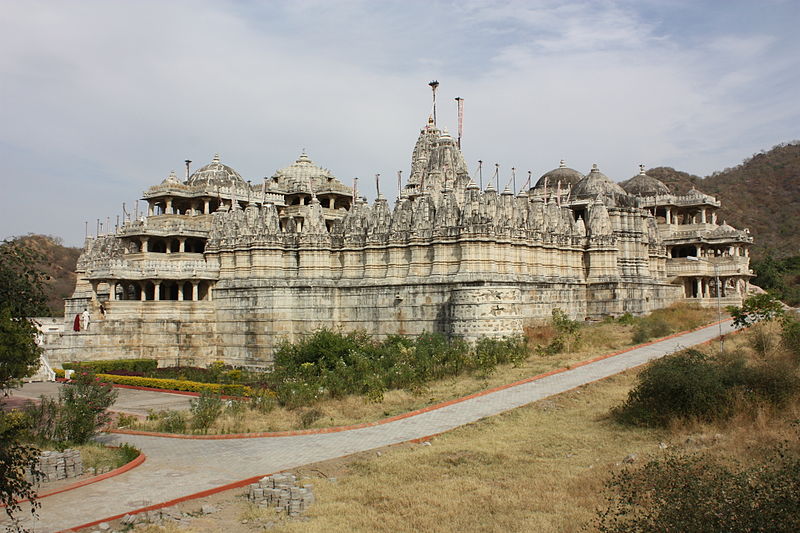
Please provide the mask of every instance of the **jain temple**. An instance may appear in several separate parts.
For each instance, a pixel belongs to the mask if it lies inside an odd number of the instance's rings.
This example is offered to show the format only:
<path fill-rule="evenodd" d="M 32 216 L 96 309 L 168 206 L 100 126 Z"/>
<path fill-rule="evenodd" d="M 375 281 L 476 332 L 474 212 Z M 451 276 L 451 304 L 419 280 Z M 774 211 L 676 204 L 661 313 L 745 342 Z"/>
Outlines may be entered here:
<path fill-rule="evenodd" d="M 275 344 L 324 327 L 345 330 L 363 329 L 376 335 L 434 332 L 471 339 L 522 333 L 524 326 L 549 319 L 555 307 L 580 320 L 649 312 L 682 300 L 711 305 L 739 304 L 748 289 L 750 234 L 718 221 L 718 200 L 695 189 L 684 195 L 673 194 L 665 184 L 642 171 L 619 185 L 594 166 L 585 175 L 562 164 L 516 194 L 492 177 L 483 189 L 469 173 L 457 141 L 430 118 L 421 130 L 411 157 L 410 175 L 395 202 L 380 195 L 371 204 L 304 153 L 261 183 L 251 184 L 217 155 L 208 163 L 181 180 L 173 173 L 143 193 L 147 213 L 128 217 L 112 232 L 88 237 L 77 267 L 77 287 L 65 305 L 65 331 L 47 339 L 45 350 L 51 364 L 74 360 L 138 357 L 157 358 L 164 364 L 205 365 L 214 360 L 247 367 L 268 367 Z M 72 318 L 86 309 L 92 315 L 90 328 L 73 332 Z"/>

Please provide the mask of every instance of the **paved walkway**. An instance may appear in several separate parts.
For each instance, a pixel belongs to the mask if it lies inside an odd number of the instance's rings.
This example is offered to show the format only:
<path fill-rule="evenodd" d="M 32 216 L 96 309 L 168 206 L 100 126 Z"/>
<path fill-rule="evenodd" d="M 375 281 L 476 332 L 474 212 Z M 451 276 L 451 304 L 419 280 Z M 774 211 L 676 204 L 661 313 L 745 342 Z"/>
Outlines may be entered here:
<path fill-rule="evenodd" d="M 39 521 L 34 526 L 36 532 L 52 532 L 127 512 L 150 505 L 171 500 L 245 479 L 435 434 L 545 398 L 623 371 L 687 347 L 708 341 L 718 335 L 719 326 L 714 325 L 570 370 L 389 423 L 334 433 L 279 437 L 215 440 L 199 440 L 127 435 L 109 435 L 104 438 L 111 443 L 130 442 L 148 455 L 144 464 L 124 474 L 82 488 L 43 499 Z M 732 331 L 731 321 L 722 324 L 723 334 Z"/>

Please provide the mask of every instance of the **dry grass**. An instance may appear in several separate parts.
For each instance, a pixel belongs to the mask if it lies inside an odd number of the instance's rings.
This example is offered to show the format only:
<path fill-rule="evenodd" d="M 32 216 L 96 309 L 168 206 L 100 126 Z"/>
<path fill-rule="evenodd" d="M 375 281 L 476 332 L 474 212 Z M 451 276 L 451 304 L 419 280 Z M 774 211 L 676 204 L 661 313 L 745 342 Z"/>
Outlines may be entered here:
<path fill-rule="evenodd" d="M 351 473 L 334 484 L 317 481 L 315 487 L 317 502 L 309 511 L 310 523 L 287 523 L 279 531 L 337 532 L 354 531 L 442 531 L 578 531 L 593 518 L 595 508 L 602 503 L 601 490 L 609 469 L 630 453 L 657 453 L 666 432 L 622 429 L 606 417 L 610 407 L 621 401 L 632 384 L 633 374 L 629 373 L 455 430 L 433 440 L 431 445 L 400 448 L 368 461 L 357 462 L 350 466 Z"/>
<path fill-rule="evenodd" d="M 93 468 L 96 470 L 111 470 L 122 466 L 128 462 L 128 460 L 124 452 L 117 448 L 110 448 L 98 443 L 91 442 L 86 444 L 73 447 L 80 451 L 82 461 L 84 468 Z"/>
<path fill-rule="evenodd" d="M 744 412 L 730 420 L 714 424 L 677 424 L 667 430 L 626 428 L 609 420 L 609 409 L 623 401 L 635 380 L 635 370 L 454 431 L 432 440 L 432 445 L 405 448 L 351 465 L 350 472 L 335 484 L 315 482 L 318 503 L 310 509 L 310 523 L 289 523 L 276 530 L 281 532 L 410 531 L 513 531 L 564 532 L 592 531 L 596 510 L 604 505 L 604 483 L 628 454 L 637 454 L 636 464 L 665 453 L 658 444 L 664 441 L 670 450 L 711 453 L 732 463 L 746 464 L 763 456 L 765 451 L 787 440 L 799 447 L 794 421 L 800 418 L 800 401 L 796 400 L 780 413 L 765 407 Z M 729 349 L 744 349 L 753 342 L 751 333 L 728 337 Z M 714 344 L 702 347 L 710 352 L 717 349 Z"/>
<path fill-rule="evenodd" d="M 424 391 L 393 390 L 386 392 L 382 402 L 367 402 L 364 397 L 352 396 L 341 399 L 327 399 L 311 407 L 294 409 L 278 407 L 266 414 L 250 409 L 221 416 L 208 430 L 208 434 L 265 432 L 347 425 L 374 421 L 415 410 L 530 377 L 561 367 L 566 367 L 589 358 L 633 345 L 632 336 L 633 326 L 612 322 L 586 323 L 580 330 L 580 339 L 570 352 L 549 356 L 537 355 L 535 347 L 550 342 L 555 335 L 555 330 L 548 324 L 526 328 L 531 356 L 519 366 L 501 365 L 488 378 L 475 374 L 458 376 L 431 382 Z M 668 322 L 674 331 L 690 329 L 709 322 L 717 316 L 715 311 L 693 306 L 677 305 L 657 312 L 660 318 Z M 132 429 L 158 431 L 158 421 L 140 421 Z M 318 410 L 320 415 L 312 424 L 304 423 L 303 415 L 311 409 Z"/>

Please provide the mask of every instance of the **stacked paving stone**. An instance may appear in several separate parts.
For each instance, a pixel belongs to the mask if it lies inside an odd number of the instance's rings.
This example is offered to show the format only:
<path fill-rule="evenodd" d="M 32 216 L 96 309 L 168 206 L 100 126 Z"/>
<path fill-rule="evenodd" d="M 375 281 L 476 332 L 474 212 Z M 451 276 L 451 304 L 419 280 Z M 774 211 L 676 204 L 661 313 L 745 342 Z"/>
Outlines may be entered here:
<path fill-rule="evenodd" d="M 41 482 L 50 482 L 80 476 L 83 472 L 83 466 L 81 456 L 79 451 L 74 449 L 65 449 L 63 452 L 45 451 L 40 455 L 38 462 L 38 470 L 42 473 Z"/>
<path fill-rule="evenodd" d="M 297 484 L 296 477 L 292 474 L 275 474 L 263 478 L 257 483 L 250 484 L 248 496 L 250 500 L 263 506 L 273 506 L 280 511 L 284 512 L 293 517 L 298 516 L 306 510 L 314 501 L 314 497 L 311 486 L 302 487 Z"/>

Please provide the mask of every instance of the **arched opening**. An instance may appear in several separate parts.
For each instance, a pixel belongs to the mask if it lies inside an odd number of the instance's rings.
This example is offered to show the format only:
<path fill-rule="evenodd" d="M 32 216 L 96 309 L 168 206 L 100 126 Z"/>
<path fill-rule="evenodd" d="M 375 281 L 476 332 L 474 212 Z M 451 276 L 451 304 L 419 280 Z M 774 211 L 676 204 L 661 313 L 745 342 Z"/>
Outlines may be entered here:
<path fill-rule="evenodd" d="M 166 253 L 166 242 L 162 239 L 155 239 L 149 243 L 149 247 L 148 248 L 150 252 L 159 253 Z"/>
<path fill-rule="evenodd" d="M 189 301 L 193 300 L 193 286 L 191 282 L 187 281 L 182 284 L 183 299 Z"/>
<path fill-rule="evenodd" d="M 145 296 L 145 300 L 155 300 L 155 284 L 151 281 L 147 281 L 144 286 Z"/>
<path fill-rule="evenodd" d="M 201 301 L 207 300 L 208 298 L 210 284 L 206 281 L 201 281 L 198 285 L 198 300 Z"/>

